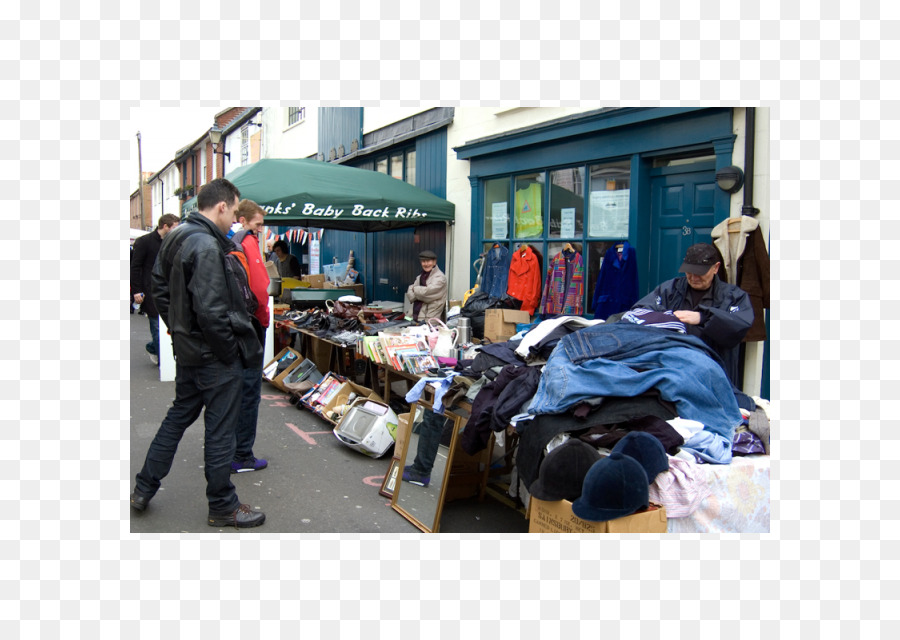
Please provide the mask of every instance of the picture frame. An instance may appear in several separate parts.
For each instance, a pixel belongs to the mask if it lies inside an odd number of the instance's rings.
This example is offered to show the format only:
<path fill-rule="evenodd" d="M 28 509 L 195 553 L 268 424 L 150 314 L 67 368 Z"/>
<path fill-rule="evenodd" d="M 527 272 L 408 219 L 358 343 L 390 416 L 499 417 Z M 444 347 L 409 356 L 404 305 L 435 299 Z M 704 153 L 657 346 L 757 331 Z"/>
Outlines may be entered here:
<path fill-rule="evenodd" d="M 400 477 L 400 473 L 402 469 L 401 464 L 401 459 L 395 455 L 391 461 L 391 463 L 385 475 L 380 489 L 379 494 L 389 499 L 393 498 L 395 488 Z"/>

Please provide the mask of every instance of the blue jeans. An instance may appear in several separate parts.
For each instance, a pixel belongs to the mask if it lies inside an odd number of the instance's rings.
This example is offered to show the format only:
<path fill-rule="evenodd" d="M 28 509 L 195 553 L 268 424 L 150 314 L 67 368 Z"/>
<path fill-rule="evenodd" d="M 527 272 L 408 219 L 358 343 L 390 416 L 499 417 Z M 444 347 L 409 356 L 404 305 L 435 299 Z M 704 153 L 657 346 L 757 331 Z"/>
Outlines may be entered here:
<path fill-rule="evenodd" d="M 241 366 L 238 360 L 228 365 L 217 360 L 205 366 L 184 366 L 176 363 L 176 376 L 175 399 L 148 450 L 143 469 L 136 475 L 136 488 L 139 493 L 149 498 L 153 497 L 171 468 L 178 445 L 186 429 L 196 421 L 204 407 L 205 438 L 204 457 L 204 471 L 207 483 L 206 491 L 210 514 L 232 513 L 240 504 L 230 477 L 235 448 L 235 432 L 240 406 Z"/>
<path fill-rule="evenodd" d="M 663 329 L 615 323 L 588 327 L 564 337 L 551 355 L 543 369 L 538 389 L 528 409 L 530 414 L 548 414 L 563 413 L 583 399 L 611 396 L 635 397 L 655 386 L 662 398 L 675 403 L 681 417 L 702 422 L 706 428 L 730 440 L 742 418 L 730 382 L 719 364 L 709 356 L 709 349 L 697 338 L 670 333 Z"/>
<path fill-rule="evenodd" d="M 413 466 L 415 471 L 421 474 L 430 476 L 436 457 L 446 419 L 441 415 L 433 413 L 432 409 L 425 409 L 423 421 L 418 430 L 418 437 L 417 454 Z"/>
<path fill-rule="evenodd" d="M 254 457 L 252 451 L 256 436 L 259 404 L 261 399 L 261 387 L 262 373 L 260 368 L 251 367 L 242 369 L 242 387 L 239 417 L 236 429 L 236 448 L 234 461 L 242 461 Z"/>
<path fill-rule="evenodd" d="M 148 342 L 145 346 L 146 351 L 152 355 L 158 356 L 160 351 L 159 346 L 159 316 L 152 316 L 148 314 L 147 316 L 149 321 L 151 336 L 151 342 Z"/>

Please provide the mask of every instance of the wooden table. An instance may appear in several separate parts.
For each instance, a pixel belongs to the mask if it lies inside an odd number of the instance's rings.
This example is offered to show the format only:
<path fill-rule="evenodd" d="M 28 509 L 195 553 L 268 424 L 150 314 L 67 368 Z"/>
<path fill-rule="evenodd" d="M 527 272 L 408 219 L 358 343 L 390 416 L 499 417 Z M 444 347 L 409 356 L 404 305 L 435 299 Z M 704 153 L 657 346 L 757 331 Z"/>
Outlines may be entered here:
<path fill-rule="evenodd" d="M 312 360 L 319 372 L 324 374 L 330 371 L 347 378 L 351 378 L 355 373 L 353 369 L 356 356 L 355 344 L 345 345 L 318 336 L 312 332 L 296 326 L 288 320 L 280 320 L 275 322 L 275 328 L 280 329 L 286 329 L 297 332 L 295 334 L 299 339 L 299 344 L 295 344 L 294 348 L 305 358 Z"/>

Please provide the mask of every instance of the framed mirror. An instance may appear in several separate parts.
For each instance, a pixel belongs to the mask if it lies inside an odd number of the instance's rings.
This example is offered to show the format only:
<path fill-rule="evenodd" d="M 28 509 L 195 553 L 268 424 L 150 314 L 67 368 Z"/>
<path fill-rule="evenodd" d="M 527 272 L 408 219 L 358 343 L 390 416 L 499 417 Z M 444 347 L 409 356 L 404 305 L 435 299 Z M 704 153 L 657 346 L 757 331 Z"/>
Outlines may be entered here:
<path fill-rule="evenodd" d="M 399 469 L 391 504 L 392 508 L 424 532 L 437 534 L 448 481 L 453 453 L 455 449 L 459 433 L 466 420 L 465 416 L 449 411 L 439 414 L 434 413 L 430 402 L 422 400 L 416 402 L 424 408 L 422 421 L 414 426 L 399 455 Z M 415 405 L 411 412 L 415 416 Z M 412 468 L 404 474 L 406 467 Z"/>

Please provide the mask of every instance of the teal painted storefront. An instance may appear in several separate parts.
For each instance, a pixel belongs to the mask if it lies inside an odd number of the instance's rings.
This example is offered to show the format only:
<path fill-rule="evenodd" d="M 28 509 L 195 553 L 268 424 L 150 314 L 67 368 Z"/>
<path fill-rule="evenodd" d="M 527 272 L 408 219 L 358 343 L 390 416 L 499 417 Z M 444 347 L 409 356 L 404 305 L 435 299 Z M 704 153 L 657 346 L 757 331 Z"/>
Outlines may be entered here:
<path fill-rule="evenodd" d="M 715 171 L 731 164 L 734 141 L 732 108 L 624 108 L 600 110 L 466 143 L 454 149 L 458 158 L 470 160 L 470 182 L 472 193 L 471 263 L 493 238 L 485 234 L 485 181 L 509 178 L 510 236 L 501 241 L 513 245 L 526 240 L 543 254 L 545 266 L 554 246 L 569 241 L 591 248 L 597 253 L 620 240 L 628 240 L 637 251 L 640 291 L 645 294 L 661 281 L 675 276 L 684 248 L 692 242 L 709 240 L 709 229 L 729 215 L 730 195 L 713 186 Z M 590 176 L 591 169 L 610 162 L 626 167 L 630 182 L 626 234 L 603 236 L 589 235 L 590 198 L 587 185 L 582 187 L 580 209 L 584 221 L 575 235 L 549 237 L 552 189 L 543 189 L 543 233 L 539 238 L 516 238 L 513 225 L 516 177 L 542 174 L 543 184 L 551 184 L 553 172 L 580 168 L 581 176 Z M 679 187 L 685 204 L 691 208 L 674 215 L 671 204 Z M 585 315 L 589 306 L 596 274 L 586 272 Z M 660 233 L 660 225 L 680 232 Z M 473 284 L 476 274 L 472 268 L 469 281 Z"/>

